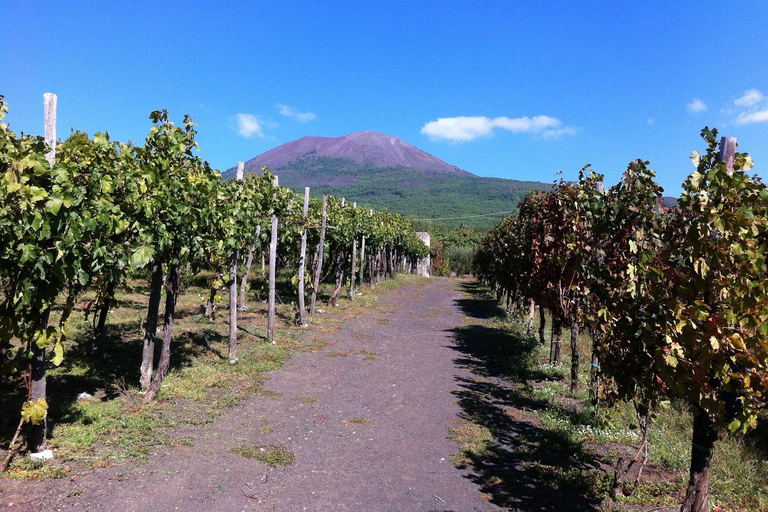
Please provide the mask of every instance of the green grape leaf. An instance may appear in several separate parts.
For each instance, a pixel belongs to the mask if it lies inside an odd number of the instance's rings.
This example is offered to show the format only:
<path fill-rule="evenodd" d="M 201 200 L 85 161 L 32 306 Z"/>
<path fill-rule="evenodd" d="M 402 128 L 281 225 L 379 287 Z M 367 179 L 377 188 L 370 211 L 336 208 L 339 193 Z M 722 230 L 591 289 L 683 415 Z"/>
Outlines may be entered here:
<path fill-rule="evenodd" d="M 29 400 L 22 405 L 22 418 L 25 423 L 40 424 L 47 417 L 48 405 L 46 400 L 43 396 L 34 401 Z"/>
<path fill-rule="evenodd" d="M 144 266 L 152 260 L 154 253 L 154 247 L 145 245 L 138 248 L 131 256 L 129 262 L 131 268 L 136 269 Z"/>
<path fill-rule="evenodd" d="M 63 347 L 59 339 L 54 346 L 54 355 L 52 359 L 52 363 L 56 366 L 59 366 L 63 360 L 64 355 Z"/>

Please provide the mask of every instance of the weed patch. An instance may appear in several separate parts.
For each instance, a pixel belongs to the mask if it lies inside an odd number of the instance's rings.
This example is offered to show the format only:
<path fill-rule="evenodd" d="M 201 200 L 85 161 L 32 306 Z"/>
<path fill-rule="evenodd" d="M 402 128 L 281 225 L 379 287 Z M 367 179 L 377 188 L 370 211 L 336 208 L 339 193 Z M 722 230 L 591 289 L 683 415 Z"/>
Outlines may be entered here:
<path fill-rule="evenodd" d="M 341 423 L 348 424 L 352 424 L 363 425 L 370 424 L 371 420 L 367 418 L 359 417 L 353 417 L 345 420 Z"/>
<path fill-rule="evenodd" d="M 284 446 L 280 445 L 240 445 L 229 449 L 233 453 L 238 454 L 244 457 L 258 460 L 272 467 L 293 465 L 295 462 L 295 455 Z"/>

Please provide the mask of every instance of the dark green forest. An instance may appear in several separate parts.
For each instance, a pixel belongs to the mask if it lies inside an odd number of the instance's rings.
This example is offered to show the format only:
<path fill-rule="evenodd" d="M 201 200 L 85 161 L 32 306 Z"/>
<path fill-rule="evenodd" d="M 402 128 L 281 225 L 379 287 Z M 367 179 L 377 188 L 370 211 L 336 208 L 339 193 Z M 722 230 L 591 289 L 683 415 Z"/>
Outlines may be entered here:
<path fill-rule="evenodd" d="M 337 197 L 345 197 L 363 207 L 399 213 L 410 219 L 446 219 L 432 222 L 415 222 L 428 231 L 448 232 L 463 226 L 485 231 L 495 224 L 504 215 L 483 217 L 471 216 L 500 212 L 509 212 L 515 209 L 519 200 L 532 190 L 547 190 L 551 185 L 534 181 L 520 181 L 406 168 L 378 168 L 356 164 L 344 159 L 309 156 L 284 168 L 274 170 L 279 177 L 281 185 L 302 192 L 305 186 L 310 186 L 313 197 L 331 193 Z M 230 169 L 223 174 L 225 179 L 233 175 L 234 170 Z M 470 217 L 458 219 L 452 217 Z"/>

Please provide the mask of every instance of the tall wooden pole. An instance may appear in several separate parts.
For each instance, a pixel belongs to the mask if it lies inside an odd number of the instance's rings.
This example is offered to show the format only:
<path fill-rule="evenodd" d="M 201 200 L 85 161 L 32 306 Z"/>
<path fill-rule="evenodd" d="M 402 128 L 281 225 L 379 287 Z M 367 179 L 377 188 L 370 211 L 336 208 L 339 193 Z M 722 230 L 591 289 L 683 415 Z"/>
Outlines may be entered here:
<path fill-rule="evenodd" d="M 237 265 L 239 254 L 238 248 L 235 248 L 231 254 L 229 270 L 229 353 L 228 355 L 230 364 L 237 363 L 237 313 L 238 309 L 237 304 L 237 290 L 238 286 L 237 273 Z M 237 181 L 243 180 L 244 168 L 244 162 L 238 162 L 237 173 Z M 239 201 L 239 191 L 234 200 Z"/>
<path fill-rule="evenodd" d="M 732 173 L 733 171 L 734 161 L 737 144 L 737 139 L 734 137 L 724 137 L 721 138 L 719 160 L 726 163 L 727 172 Z"/>
<path fill-rule="evenodd" d="M 356 236 L 357 235 L 353 234 L 352 258 L 350 272 L 350 287 L 348 291 L 348 296 L 350 300 L 354 300 L 355 286 L 356 275 L 357 257 L 357 241 Z M 356 210 L 356 202 L 353 202 L 353 210 Z"/>
<path fill-rule="evenodd" d="M 305 279 L 306 257 L 307 233 L 306 226 L 302 232 L 299 266 L 299 272 L 298 295 L 300 322 L 302 327 L 307 326 L 307 314 L 305 306 Z M 303 209 L 303 218 L 305 223 L 308 216 L 309 199 L 310 191 L 310 187 L 305 187 L 305 191 Z"/>
<path fill-rule="evenodd" d="M 256 234 L 249 253 L 246 264 L 246 268 L 243 275 L 240 286 L 240 296 L 238 304 L 239 311 L 247 311 L 248 308 L 246 302 L 249 278 L 250 271 L 253 261 L 253 256 L 256 249 L 260 244 L 259 239 L 261 230 L 261 226 L 259 224 L 256 228 Z"/>
<path fill-rule="evenodd" d="M 278 219 L 277 215 L 273 213 L 272 218 L 271 234 L 269 250 L 269 285 L 268 308 L 268 334 L 267 338 L 268 342 L 275 344 L 276 342 L 275 337 L 276 333 L 275 324 L 275 294 L 276 268 L 276 256 L 278 229 Z M 278 177 L 274 176 L 273 186 L 278 188 Z M 276 202 L 277 197 L 277 193 L 275 193 L 272 200 Z"/>
<path fill-rule="evenodd" d="M 321 227 L 320 238 L 318 248 L 318 255 L 314 278 L 314 285 L 311 302 L 310 315 L 314 316 L 316 313 L 316 305 L 320 284 L 323 263 L 324 243 L 327 220 L 327 196 L 324 195 L 322 200 L 321 223 Z"/>
<path fill-rule="evenodd" d="M 30 400 L 36 401 L 41 398 L 46 400 L 47 390 L 47 360 L 45 348 L 39 348 L 34 339 L 31 344 L 33 358 L 30 363 L 30 385 L 29 394 Z M 49 164 L 52 168 L 55 163 L 57 95 L 52 93 L 44 93 L 44 120 L 45 142 L 52 150 L 45 155 Z M 29 430 L 28 447 L 34 459 L 47 459 L 52 458 L 52 452 L 46 449 L 47 439 L 47 417 L 38 424 L 31 424 Z M 40 313 L 38 328 L 42 330 L 46 330 L 49 318 L 50 308 Z"/>
<path fill-rule="evenodd" d="M 44 127 L 45 131 L 45 143 L 51 148 L 50 152 L 46 154 L 46 158 L 52 168 L 54 164 L 56 144 L 57 101 L 57 95 L 52 93 L 44 93 L 44 99 L 45 123 Z"/>
<path fill-rule="evenodd" d="M 361 286 L 361 290 L 363 289 L 364 279 L 365 254 L 365 249 L 366 237 L 363 235 L 361 238 L 360 262 L 359 278 L 359 282 Z"/>

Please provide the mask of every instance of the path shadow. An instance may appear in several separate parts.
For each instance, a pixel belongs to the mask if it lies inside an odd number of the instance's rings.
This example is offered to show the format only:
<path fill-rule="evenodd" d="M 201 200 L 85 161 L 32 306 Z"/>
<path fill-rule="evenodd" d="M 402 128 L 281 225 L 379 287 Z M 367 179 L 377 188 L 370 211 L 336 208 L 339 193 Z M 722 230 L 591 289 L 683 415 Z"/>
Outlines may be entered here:
<path fill-rule="evenodd" d="M 549 377 L 537 369 L 535 357 L 537 342 L 531 337 L 514 333 L 506 329 L 475 324 L 458 327 L 451 330 L 457 356 L 454 361 L 460 367 L 470 370 L 475 377 L 456 377 L 460 388 L 455 392 L 465 420 L 488 431 L 490 437 L 484 448 L 462 452 L 464 466 L 468 471 L 467 477 L 478 485 L 492 503 L 523 512 L 564 511 L 598 511 L 600 506 L 599 490 L 605 475 L 601 470 L 598 457 L 563 433 L 546 429 L 537 422 L 535 413 L 553 407 L 548 401 L 537 399 L 531 391 L 533 382 L 545 380 Z M 466 316 L 482 320 L 498 317 L 504 313 L 490 294 L 476 283 L 462 283 L 462 289 L 469 296 L 456 301 Z"/>
<path fill-rule="evenodd" d="M 488 291 L 479 283 L 475 281 L 465 281 L 460 284 L 460 290 L 465 292 L 466 296 L 456 301 L 464 314 L 473 318 L 482 319 L 505 318 L 506 312 Z"/>

